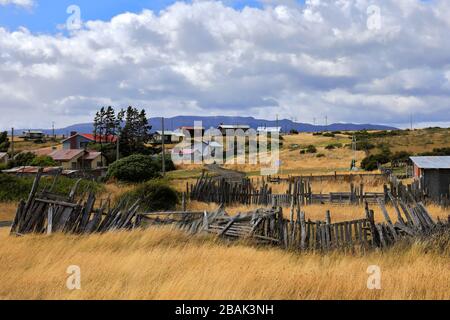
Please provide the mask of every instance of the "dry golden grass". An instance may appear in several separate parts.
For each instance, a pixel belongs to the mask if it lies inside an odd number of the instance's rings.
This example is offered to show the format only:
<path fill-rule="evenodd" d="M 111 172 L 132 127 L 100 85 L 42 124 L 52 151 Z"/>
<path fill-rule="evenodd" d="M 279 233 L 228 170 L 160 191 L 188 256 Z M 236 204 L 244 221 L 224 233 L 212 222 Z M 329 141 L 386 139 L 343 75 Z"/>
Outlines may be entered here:
<path fill-rule="evenodd" d="M 347 144 L 352 142 L 347 136 L 338 135 L 334 138 L 319 136 L 314 136 L 309 133 L 302 133 L 297 135 L 289 135 L 283 136 L 283 146 L 280 151 L 280 159 L 282 163 L 280 170 L 280 175 L 297 174 L 317 174 L 330 173 L 334 171 L 344 172 L 349 171 L 351 162 L 355 155 L 353 151 L 346 147 L 326 151 L 325 147 L 330 144 L 337 143 Z M 224 167 L 230 169 L 245 172 L 251 175 L 257 175 L 261 168 L 260 164 L 253 165 L 249 164 L 225 164 Z M 291 149 L 291 145 L 297 145 L 303 147 L 310 145 L 315 145 L 318 151 L 316 154 L 300 154 L 300 149 Z M 356 153 L 356 160 L 361 161 L 365 156 L 364 152 L 360 151 Z M 324 154 L 324 157 L 316 157 L 319 153 Z"/>
<path fill-rule="evenodd" d="M 355 256 L 336 253 L 324 256 L 316 254 L 300 254 L 272 248 L 260 248 L 243 245 L 219 243 L 208 237 L 195 237 L 167 229 L 157 229 L 81 237 L 58 235 L 46 236 L 8 237 L 7 229 L 0 229 L 0 273 L 3 277 L 0 289 L 0 299 L 313 299 L 450 299 L 450 287 L 449 250 L 441 254 L 427 251 L 419 244 L 404 248 L 400 246 L 384 253 L 374 252 L 364 256 Z M 81 290 L 70 291 L 66 288 L 67 268 L 74 264 L 81 268 Z M 367 290 L 368 275 L 367 269 L 371 264 L 381 267 L 381 290 Z"/>
<path fill-rule="evenodd" d="M 32 141 L 25 141 L 25 140 L 21 138 L 15 137 L 14 140 L 14 146 L 15 152 L 30 151 L 38 149 L 56 146 L 60 147 L 60 141 L 59 141 L 62 138 L 58 138 L 59 140 L 55 141 L 48 141 L 44 143 L 36 143 Z"/>
<path fill-rule="evenodd" d="M 17 203 L 13 202 L 9 202 L 5 203 L 0 203 L 0 221 L 12 221 L 14 218 L 17 207 Z"/>

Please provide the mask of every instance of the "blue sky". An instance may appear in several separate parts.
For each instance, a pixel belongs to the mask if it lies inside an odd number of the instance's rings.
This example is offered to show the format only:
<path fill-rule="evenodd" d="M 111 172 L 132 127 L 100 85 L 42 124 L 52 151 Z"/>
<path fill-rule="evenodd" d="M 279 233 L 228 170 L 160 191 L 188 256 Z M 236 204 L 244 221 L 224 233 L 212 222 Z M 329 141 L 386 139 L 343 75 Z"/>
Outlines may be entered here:
<path fill-rule="evenodd" d="M 38 0 L 33 8 L 24 8 L 13 5 L 0 6 L 0 26 L 5 27 L 12 31 L 22 26 L 34 32 L 41 33 L 52 33 L 59 32 L 57 26 L 64 23 L 69 15 L 65 12 L 70 5 L 78 5 L 81 10 L 82 19 L 85 21 L 90 20 L 107 20 L 121 13 L 129 11 L 130 12 L 139 13 L 144 9 L 148 9 L 157 12 L 176 2 L 175 0 L 80 0 Z M 246 6 L 260 7 L 260 2 L 256 0 L 232 0 L 223 2 L 231 5 L 235 8 L 240 9 Z"/>

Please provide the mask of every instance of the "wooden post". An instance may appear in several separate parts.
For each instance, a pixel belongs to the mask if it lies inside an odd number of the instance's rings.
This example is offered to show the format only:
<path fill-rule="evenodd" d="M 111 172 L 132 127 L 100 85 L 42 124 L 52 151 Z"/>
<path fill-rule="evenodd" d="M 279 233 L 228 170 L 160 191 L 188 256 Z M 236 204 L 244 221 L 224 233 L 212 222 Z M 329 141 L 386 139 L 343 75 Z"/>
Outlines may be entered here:
<path fill-rule="evenodd" d="M 184 213 L 187 209 L 186 197 L 186 193 L 183 193 L 182 196 L 182 211 L 184 211 Z"/>
<path fill-rule="evenodd" d="M 14 159 L 14 152 L 15 154 L 14 145 L 14 128 L 12 128 L 11 131 L 11 151 L 12 159 Z"/>
<path fill-rule="evenodd" d="M 164 121 L 164 117 L 160 118 L 162 119 L 162 174 L 164 178 L 165 176 L 166 171 L 165 164 L 165 134 Z"/>
<path fill-rule="evenodd" d="M 50 235 L 52 233 L 53 217 L 53 206 L 49 206 L 48 212 L 47 223 L 47 235 Z"/>

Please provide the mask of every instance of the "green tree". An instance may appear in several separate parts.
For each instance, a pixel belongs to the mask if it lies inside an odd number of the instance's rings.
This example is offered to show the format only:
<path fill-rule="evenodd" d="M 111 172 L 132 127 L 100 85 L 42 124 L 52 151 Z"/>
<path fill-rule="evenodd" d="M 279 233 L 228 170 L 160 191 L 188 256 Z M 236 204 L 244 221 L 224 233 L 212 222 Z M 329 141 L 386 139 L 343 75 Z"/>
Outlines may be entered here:
<path fill-rule="evenodd" d="M 37 156 L 33 153 L 29 152 L 21 152 L 23 153 L 19 153 L 14 159 L 15 165 L 18 166 L 30 166 L 32 162 L 36 157 Z"/>
<path fill-rule="evenodd" d="M 37 156 L 32 160 L 30 164 L 31 166 L 46 167 L 53 167 L 57 166 L 57 162 L 56 162 L 49 156 Z"/>
<path fill-rule="evenodd" d="M 8 152 L 8 151 L 10 144 L 8 136 L 7 131 L 3 131 L 5 132 L 0 132 L 0 152 Z"/>

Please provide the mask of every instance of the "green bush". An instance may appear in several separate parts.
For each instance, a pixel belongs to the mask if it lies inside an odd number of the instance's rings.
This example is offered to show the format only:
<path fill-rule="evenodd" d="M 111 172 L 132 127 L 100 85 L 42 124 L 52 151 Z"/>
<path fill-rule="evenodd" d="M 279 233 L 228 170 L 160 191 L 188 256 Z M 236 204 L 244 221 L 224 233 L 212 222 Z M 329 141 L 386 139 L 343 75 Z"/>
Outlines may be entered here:
<path fill-rule="evenodd" d="M 107 174 L 108 179 L 114 178 L 120 181 L 127 182 L 143 182 L 160 176 L 160 167 L 157 162 L 158 161 L 152 159 L 151 156 L 141 155 L 133 155 L 119 160 L 110 165 Z"/>
<path fill-rule="evenodd" d="M 375 148 L 375 145 L 373 143 L 366 141 L 357 141 L 356 146 L 356 150 L 361 151 L 366 151 L 371 150 Z"/>
<path fill-rule="evenodd" d="M 341 143 L 332 143 L 334 144 L 330 144 L 325 147 L 325 149 L 329 150 L 333 150 L 337 148 L 342 148 L 343 146 L 343 144 Z"/>
<path fill-rule="evenodd" d="M 315 153 L 317 152 L 317 148 L 313 145 L 309 145 L 306 149 L 305 151 L 308 153 Z"/>
<path fill-rule="evenodd" d="M 20 153 L 15 157 L 14 162 L 16 166 L 30 166 L 32 162 L 36 157 L 37 156 L 33 153 L 29 152 L 23 152 L 21 153 Z"/>
<path fill-rule="evenodd" d="M 37 157 L 36 157 L 32 160 L 30 165 L 32 166 L 43 167 L 53 167 L 57 166 L 57 162 L 56 162 L 49 156 L 39 156 Z"/>
<path fill-rule="evenodd" d="M 324 155 L 326 154 L 320 153 L 319 154 L 318 153 L 316 157 L 318 158 L 322 158 L 326 156 Z"/>
<path fill-rule="evenodd" d="M 373 171 L 378 169 L 378 164 L 385 164 L 389 162 L 390 158 L 388 154 L 384 153 L 379 153 L 381 154 L 371 155 L 363 159 L 361 163 L 361 168 L 367 171 Z"/>
<path fill-rule="evenodd" d="M 125 193 L 119 197 L 118 202 L 124 201 L 131 205 L 139 199 L 141 200 L 140 205 L 140 209 L 146 211 L 162 211 L 173 210 L 178 203 L 178 195 L 175 189 L 169 186 L 165 180 L 152 180 L 141 184 L 134 189 Z"/>
<path fill-rule="evenodd" d="M 166 155 L 165 158 L 165 168 L 166 172 L 172 171 L 176 170 L 175 164 L 174 164 L 170 155 Z M 157 166 L 158 164 L 159 171 L 162 171 L 162 155 L 158 155 L 155 159 Z"/>
<path fill-rule="evenodd" d="M 335 134 L 334 133 L 326 132 L 322 134 L 322 136 L 327 137 L 335 137 Z"/>
<path fill-rule="evenodd" d="M 12 201 L 16 201 L 27 198 L 32 186 L 35 177 L 21 177 L 10 175 L 0 173 L 0 202 Z M 54 189 L 52 192 L 63 195 L 68 195 L 76 181 L 77 180 L 64 177 L 59 177 Z M 104 186 L 94 181 L 86 180 L 82 180 L 77 190 L 77 196 L 85 192 L 91 192 L 98 193 L 104 190 Z M 39 186 L 39 190 L 43 190 L 45 187 L 47 190 L 51 187 L 54 177 L 42 177 Z"/>

